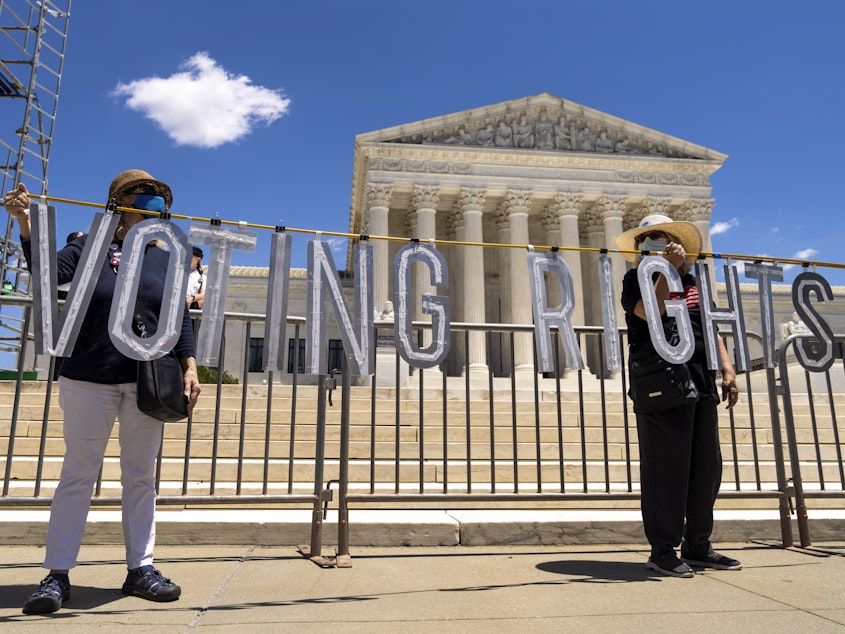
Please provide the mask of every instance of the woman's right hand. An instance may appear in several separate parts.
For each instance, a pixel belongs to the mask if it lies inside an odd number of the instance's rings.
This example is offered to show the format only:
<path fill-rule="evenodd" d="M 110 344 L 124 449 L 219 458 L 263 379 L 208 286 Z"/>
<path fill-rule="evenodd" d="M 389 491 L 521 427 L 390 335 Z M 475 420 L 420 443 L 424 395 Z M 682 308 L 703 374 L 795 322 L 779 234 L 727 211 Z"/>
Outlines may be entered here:
<path fill-rule="evenodd" d="M 28 190 L 23 183 L 19 183 L 17 189 L 12 190 L 7 193 L 4 200 L 4 205 L 6 210 L 11 216 L 17 220 L 20 231 L 20 236 L 22 240 L 29 240 L 30 236 L 30 221 L 29 212 L 30 202 Z"/>
<path fill-rule="evenodd" d="M 685 260 L 686 256 L 685 250 L 682 244 L 673 242 L 669 242 L 666 246 L 664 256 L 676 269 L 680 267 Z"/>

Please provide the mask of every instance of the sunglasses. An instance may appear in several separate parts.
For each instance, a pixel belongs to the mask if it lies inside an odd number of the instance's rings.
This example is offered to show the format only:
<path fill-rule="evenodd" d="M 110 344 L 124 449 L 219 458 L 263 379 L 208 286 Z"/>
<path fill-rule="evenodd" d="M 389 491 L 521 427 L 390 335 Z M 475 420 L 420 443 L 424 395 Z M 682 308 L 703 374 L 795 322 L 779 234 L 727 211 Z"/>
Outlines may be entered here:
<path fill-rule="evenodd" d="M 145 184 L 141 184 L 129 190 L 122 192 L 125 195 L 148 195 L 155 196 L 159 194 L 152 185 Z"/>
<path fill-rule="evenodd" d="M 659 231 L 649 233 L 640 236 L 640 241 L 647 239 L 654 239 L 652 240 L 661 239 L 667 239 L 672 240 L 671 236 L 663 232 Z"/>

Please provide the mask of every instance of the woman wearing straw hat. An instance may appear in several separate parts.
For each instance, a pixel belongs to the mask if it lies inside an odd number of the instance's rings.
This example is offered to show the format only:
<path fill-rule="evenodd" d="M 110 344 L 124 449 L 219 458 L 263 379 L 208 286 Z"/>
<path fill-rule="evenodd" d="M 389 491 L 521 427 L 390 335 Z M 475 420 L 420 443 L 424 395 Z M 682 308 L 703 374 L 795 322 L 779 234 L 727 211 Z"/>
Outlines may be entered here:
<path fill-rule="evenodd" d="M 714 551 L 710 541 L 713 525 L 713 508 L 720 485 L 722 465 L 719 441 L 717 405 L 720 399 L 714 373 L 707 368 L 698 291 L 695 278 L 690 274 L 691 262 L 686 255 L 700 253 L 702 242 L 698 229 L 690 222 L 674 222 L 667 216 L 656 214 L 645 217 L 638 227 L 617 236 L 616 245 L 630 262 L 641 262 L 643 255 L 632 252 L 638 250 L 663 255 L 679 273 L 683 287 L 683 297 L 689 313 L 695 345 L 694 353 L 687 365 L 700 397 L 686 405 L 660 411 L 638 412 L 635 402 L 640 458 L 641 504 L 645 535 L 652 546 L 647 568 L 665 575 L 680 577 L 694 577 L 693 566 L 729 570 L 740 570 L 741 563 Z M 654 352 L 636 270 L 631 268 L 624 277 L 621 302 L 625 311 L 630 355 Z M 666 316 L 665 301 L 671 298 L 667 281 L 662 275 L 656 273 L 653 283 L 665 335 L 668 341 L 677 340 L 678 330 L 674 319 Z M 731 409 L 738 399 L 734 369 L 723 342 L 719 337 L 722 371 L 721 398 Z M 678 558 L 675 549 L 679 546 L 682 560 Z"/>
<path fill-rule="evenodd" d="M 119 429 L 123 524 L 128 572 L 122 592 L 154 601 L 177 600 L 182 590 L 152 566 L 155 537 L 155 466 L 162 439 L 163 422 L 140 411 L 136 401 L 137 361 L 124 356 L 112 343 L 108 333 L 108 322 L 124 238 L 130 228 L 145 219 L 142 213 L 123 211 L 108 253 L 104 259 L 72 354 L 63 360 L 59 374 L 60 402 L 64 413 L 63 430 L 66 447 L 59 484 L 53 497 L 43 567 L 50 571 L 37 590 L 28 597 L 22 610 L 26 613 L 54 613 L 70 598 L 69 569 L 76 565 L 92 494 L 116 417 L 120 422 Z M 108 195 L 118 206 L 148 212 L 161 212 L 169 208 L 173 199 L 170 187 L 141 170 L 127 170 L 112 180 Z M 145 300 L 142 310 L 145 326 L 156 329 L 170 254 L 154 245 L 148 245 L 140 275 Z M 200 391 L 195 362 L 192 324 L 186 310 L 174 352 L 183 365 L 189 412 L 193 409 Z M 21 242 L 28 264 L 31 260 L 29 197 L 24 184 L 6 194 L 5 208 L 19 225 Z M 59 284 L 72 280 L 87 239 L 79 237 L 57 253 L 57 279 Z"/>

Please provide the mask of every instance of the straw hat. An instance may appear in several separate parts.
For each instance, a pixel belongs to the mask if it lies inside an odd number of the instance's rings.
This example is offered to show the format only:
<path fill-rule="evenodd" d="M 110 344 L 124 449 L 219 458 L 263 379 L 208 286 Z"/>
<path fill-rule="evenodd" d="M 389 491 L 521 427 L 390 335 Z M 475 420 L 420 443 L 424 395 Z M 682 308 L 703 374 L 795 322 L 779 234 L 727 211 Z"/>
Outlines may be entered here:
<path fill-rule="evenodd" d="M 165 209 L 169 209 L 172 205 L 172 193 L 170 187 L 166 184 L 155 179 L 152 175 L 145 171 L 136 169 L 130 169 L 122 172 L 116 176 L 110 185 L 108 195 L 109 199 L 114 198 L 118 193 L 132 188 L 138 185 L 147 184 L 151 185 L 158 195 L 162 196 L 165 201 Z"/>
<path fill-rule="evenodd" d="M 693 223 L 684 221 L 673 221 L 667 216 L 659 214 L 653 214 L 643 218 L 638 227 L 615 236 L 615 242 L 618 249 L 628 251 L 633 251 L 637 250 L 642 237 L 653 232 L 658 231 L 666 233 L 683 246 L 687 254 L 697 254 L 701 251 L 702 239 L 699 230 Z M 636 253 L 623 253 L 624 258 L 629 261 L 635 262 L 640 255 Z"/>

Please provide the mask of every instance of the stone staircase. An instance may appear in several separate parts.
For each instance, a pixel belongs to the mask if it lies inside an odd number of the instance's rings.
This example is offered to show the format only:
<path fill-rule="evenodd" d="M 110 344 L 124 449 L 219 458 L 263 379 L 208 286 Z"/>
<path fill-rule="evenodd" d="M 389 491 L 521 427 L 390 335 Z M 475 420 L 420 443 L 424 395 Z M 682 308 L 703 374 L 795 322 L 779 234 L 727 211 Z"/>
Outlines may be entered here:
<path fill-rule="evenodd" d="M 624 492 L 638 482 L 636 427 L 633 413 L 624 409 L 618 381 L 605 381 L 604 402 L 597 381 L 584 382 L 582 400 L 574 377 L 563 379 L 558 403 L 554 380 L 542 379 L 536 393 L 533 384 L 518 387 L 512 396 L 509 379 L 496 379 L 491 393 L 487 385 L 471 387 L 468 407 L 463 380 L 450 379 L 445 400 L 440 385 L 396 390 L 378 387 L 374 394 L 371 387 L 352 387 L 350 394 L 349 491 L 452 493 L 477 492 L 515 492 L 557 491 Z M 236 385 L 206 386 L 191 422 L 166 423 L 160 475 L 162 495 L 190 495 L 313 493 L 317 430 L 317 387 L 299 386 L 294 397 L 292 386 L 274 385 L 269 402 L 267 385 L 247 386 Z M 32 496 L 40 472 L 40 496 L 50 496 L 58 480 L 63 449 L 57 389 L 51 396 L 46 430 L 42 439 L 42 421 L 46 397 L 46 382 L 23 382 L 13 442 L 9 496 Z M 767 393 L 755 392 L 734 410 L 733 422 L 723 409 L 720 428 L 724 459 L 723 490 L 763 488 L 775 489 L 776 473 Z M 825 482 L 839 486 L 840 476 L 833 417 L 845 404 L 845 395 L 834 395 L 833 406 L 814 396 L 815 427 L 809 404 L 796 398 L 793 406 L 806 489 L 817 487 L 816 438 Z M 324 482 L 339 479 L 341 394 L 338 388 L 326 413 Z M 0 473 L 6 473 L 15 382 L 0 382 Z M 117 424 L 103 464 L 101 496 L 119 496 Z M 727 508 L 754 507 L 761 503 L 750 500 L 726 500 Z M 840 509 L 842 499 L 825 501 Z M 37 459 L 43 442 L 43 462 Z M 186 470 L 186 450 L 191 457 Z"/>

